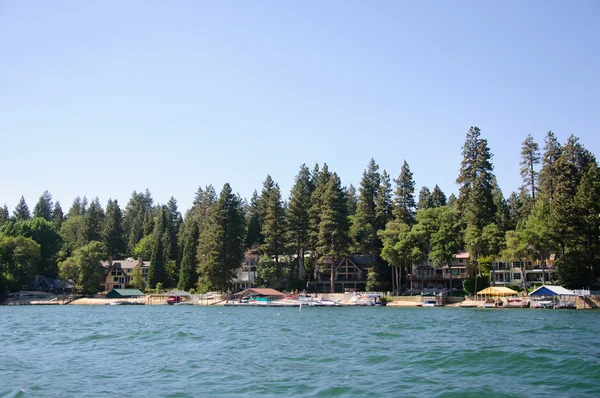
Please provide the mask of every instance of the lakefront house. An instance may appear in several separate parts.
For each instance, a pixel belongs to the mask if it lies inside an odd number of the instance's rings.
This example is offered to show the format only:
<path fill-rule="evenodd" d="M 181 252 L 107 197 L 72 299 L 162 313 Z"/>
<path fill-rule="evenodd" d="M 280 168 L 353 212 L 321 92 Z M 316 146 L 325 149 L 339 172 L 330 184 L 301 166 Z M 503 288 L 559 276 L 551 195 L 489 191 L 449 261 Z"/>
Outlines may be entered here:
<path fill-rule="evenodd" d="M 469 252 L 464 250 L 454 254 L 451 262 L 440 267 L 434 265 L 430 257 L 420 264 L 413 264 L 409 279 L 410 289 L 439 291 L 446 290 L 461 290 L 463 281 L 469 276 L 474 276 L 472 269 L 470 275 L 468 270 Z M 547 283 L 555 280 L 556 268 L 554 263 L 555 255 L 550 253 L 547 260 L 525 260 L 508 262 L 502 261 L 496 261 L 492 263 L 490 271 L 490 286 L 523 286 L 523 275 L 528 288 L 536 284 Z"/>
<path fill-rule="evenodd" d="M 109 261 L 103 261 L 102 264 L 105 270 L 105 276 L 103 281 L 101 282 L 102 290 L 107 292 L 113 289 L 121 289 L 131 285 L 132 283 L 132 273 L 134 268 L 139 265 L 141 268 L 143 281 L 147 283 L 148 270 L 150 265 L 150 261 L 143 261 L 141 258 L 137 260 L 132 258 L 128 258 L 123 260 L 113 260 L 111 265 Z"/>

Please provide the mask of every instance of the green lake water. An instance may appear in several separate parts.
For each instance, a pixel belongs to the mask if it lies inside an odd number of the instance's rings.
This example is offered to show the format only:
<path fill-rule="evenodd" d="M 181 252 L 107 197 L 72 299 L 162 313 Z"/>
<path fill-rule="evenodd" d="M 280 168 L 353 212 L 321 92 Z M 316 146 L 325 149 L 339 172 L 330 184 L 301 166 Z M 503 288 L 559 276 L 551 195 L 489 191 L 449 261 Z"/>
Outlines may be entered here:
<path fill-rule="evenodd" d="M 180 306 L 6 306 L 0 308 L 0 397 L 97 397 L 108 396 L 131 397 L 310 397 L 314 396 L 387 397 L 600 397 L 600 311 L 536 310 L 531 309 L 497 310 L 440 308 L 302 308 L 247 308 Z"/>

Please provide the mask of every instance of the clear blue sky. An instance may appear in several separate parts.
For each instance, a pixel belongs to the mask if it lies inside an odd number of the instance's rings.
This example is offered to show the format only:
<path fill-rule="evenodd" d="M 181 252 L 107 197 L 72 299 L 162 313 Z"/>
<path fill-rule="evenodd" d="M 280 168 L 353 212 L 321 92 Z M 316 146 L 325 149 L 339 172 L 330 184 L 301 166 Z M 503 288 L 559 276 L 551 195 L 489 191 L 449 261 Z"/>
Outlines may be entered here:
<path fill-rule="evenodd" d="M 395 178 L 405 158 L 413 171 L 417 187 L 439 185 L 447 195 L 457 191 L 456 181 L 465 135 L 471 125 L 479 125 L 493 152 L 496 175 L 506 197 L 521 184 L 518 163 L 521 143 L 530 132 L 541 146 L 547 130 L 554 130 L 561 142 L 574 133 L 588 149 L 600 157 L 600 2 L 596 1 L 290 1 L 0 1 L 0 205 L 6 203 L 12 212 L 22 194 L 32 210 L 42 192 L 48 189 L 67 211 L 75 195 L 99 196 L 103 207 L 110 196 L 125 206 L 133 190 L 150 189 L 156 202 L 166 202 L 172 194 L 184 210 L 190 206 L 197 186 L 212 183 L 219 192 L 225 181 L 246 198 L 271 174 L 287 198 L 300 164 L 326 163 L 341 176 L 342 183 L 358 185 L 364 169 L 372 157 Z"/>

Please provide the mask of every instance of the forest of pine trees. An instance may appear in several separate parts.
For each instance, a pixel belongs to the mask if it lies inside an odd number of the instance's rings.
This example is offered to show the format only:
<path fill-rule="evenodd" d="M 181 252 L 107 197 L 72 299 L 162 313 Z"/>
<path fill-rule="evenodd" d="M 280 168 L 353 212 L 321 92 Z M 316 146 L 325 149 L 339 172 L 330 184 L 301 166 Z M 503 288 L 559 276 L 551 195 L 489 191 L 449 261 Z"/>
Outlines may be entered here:
<path fill-rule="evenodd" d="M 326 165 L 301 166 L 287 198 L 270 175 L 248 201 L 235 193 L 228 183 L 218 193 L 212 185 L 198 188 L 191 208 L 182 214 L 174 197 L 165 204 L 155 204 L 149 190 L 133 193 L 125 206 L 110 198 L 104 208 L 97 198 L 76 197 L 66 212 L 47 190 L 42 193 L 32 212 L 22 197 L 11 212 L 7 206 L 0 207 L 0 294 L 18 290 L 30 283 L 35 275 L 58 276 L 74 279 L 78 292 L 93 293 L 98 287 L 99 261 L 133 257 L 151 261 L 148 277 L 148 287 L 162 286 L 202 292 L 227 289 L 247 251 L 260 255 L 258 270 L 260 285 L 287 288 L 306 286 L 306 280 L 299 280 L 300 267 L 307 269 L 306 278 L 311 279 L 319 267 L 349 254 L 376 254 L 380 262 L 371 276 L 387 289 L 397 291 L 405 282 L 404 276 L 411 265 L 429 257 L 437 267 L 448 264 L 458 249 L 469 250 L 470 274 L 485 274 L 491 261 L 547 260 L 551 254 L 555 255 L 559 282 L 568 287 L 586 287 L 598 283 L 600 255 L 600 175 L 596 158 L 572 135 L 561 145 L 552 131 L 546 134 L 542 149 L 529 134 L 522 143 L 520 169 L 523 184 L 518 192 L 504 196 L 494 174 L 493 154 L 479 128 L 474 126 L 467 132 L 457 179 L 458 195 L 447 196 L 438 186 L 416 189 L 410 166 L 405 160 L 399 170 L 381 171 L 374 158 L 367 164 L 358 188 L 343 185 L 339 175 Z"/>

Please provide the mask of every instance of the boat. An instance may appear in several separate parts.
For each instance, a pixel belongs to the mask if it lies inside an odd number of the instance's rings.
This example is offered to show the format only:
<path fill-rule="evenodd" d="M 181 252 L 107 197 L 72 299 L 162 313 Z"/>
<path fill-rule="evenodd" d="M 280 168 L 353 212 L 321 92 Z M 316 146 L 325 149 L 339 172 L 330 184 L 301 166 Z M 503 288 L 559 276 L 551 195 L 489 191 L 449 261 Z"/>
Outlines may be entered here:
<path fill-rule="evenodd" d="M 434 300 L 425 300 L 422 304 L 421 306 L 424 307 L 433 307 L 437 306 L 436 301 Z"/>
<path fill-rule="evenodd" d="M 510 297 L 505 299 L 503 306 L 505 308 L 527 308 L 529 305 L 529 301 L 530 300 L 519 297 L 515 298 L 510 298 Z"/>

